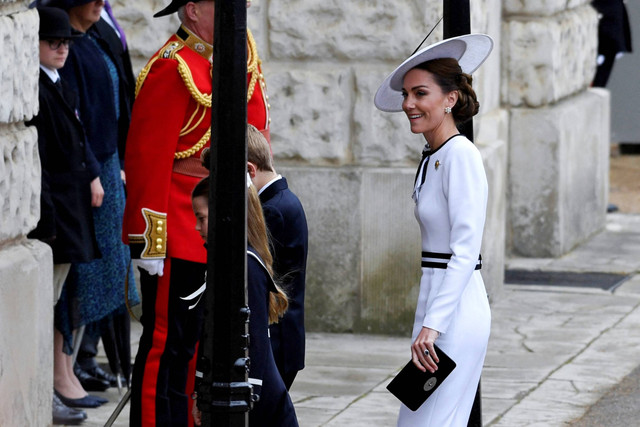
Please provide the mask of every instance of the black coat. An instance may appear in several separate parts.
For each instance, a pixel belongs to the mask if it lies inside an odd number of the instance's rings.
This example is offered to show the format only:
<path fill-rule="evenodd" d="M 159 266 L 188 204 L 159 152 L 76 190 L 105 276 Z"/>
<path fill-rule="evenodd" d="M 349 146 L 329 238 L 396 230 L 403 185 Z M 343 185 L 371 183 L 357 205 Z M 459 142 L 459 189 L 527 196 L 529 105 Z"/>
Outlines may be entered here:
<path fill-rule="evenodd" d="M 253 393 L 259 397 L 249 413 L 249 427 L 264 427 L 268 426 L 289 427 L 297 427 L 298 423 L 293 404 L 275 364 L 269 338 L 268 313 L 270 297 L 270 291 L 276 291 L 271 277 L 253 248 L 248 247 L 247 266 L 247 284 L 248 304 L 251 311 L 249 325 L 249 354 L 250 360 L 249 381 L 253 386 Z"/>
<path fill-rule="evenodd" d="M 125 145 L 130 122 L 133 103 L 135 99 L 135 87 L 136 81 L 133 71 L 129 52 L 128 48 L 123 47 L 121 40 L 115 32 L 115 30 L 102 18 L 92 26 L 89 31 L 95 38 L 102 48 L 109 56 L 115 64 L 119 78 L 119 102 L 120 115 L 118 121 L 118 148 L 119 152 L 123 157 L 125 150 Z"/>
<path fill-rule="evenodd" d="M 115 95 L 114 83 L 104 55 L 111 57 L 96 40 L 95 36 L 88 32 L 75 40 L 69 51 L 69 55 L 65 64 L 59 71 L 60 75 L 79 96 L 79 102 L 78 109 L 83 122 L 90 147 L 98 161 L 103 162 L 109 158 L 117 151 L 119 142 L 118 115 L 114 101 Z M 124 153 L 118 153 L 122 159 Z"/>
<path fill-rule="evenodd" d="M 250 310 L 249 325 L 249 350 L 250 366 L 248 376 L 253 388 L 253 394 L 258 397 L 249 413 L 249 427 L 298 427 L 298 422 L 294 407 L 283 380 L 276 366 L 270 341 L 269 311 L 270 293 L 276 291 L 274 283 L 262 260 L 255 250 L 248 244 L 247 251 L 247 289 L 248 305 Z M 199 345 L 198 349 L 197 366 L 196 371 L 202 374 L 203 345 Z M 195 390 L 199 389 L 200 376 L 196 375 L 195 382 Z"/>
<path fill-rule="evenodd" d="M 41 239 L 50 244 L 53 250 L 54 263 L 87 262 L 101 256 L 95 238 L 91 201 L 90 183 L 100 172 L 98 163 L 86 143 L 83 127 L 77 115 L 75 94 L 63 82 L 63 89 L 59 91 L 49 77 L 41 70 L 39 82 L 39 96 L 40 110 L 37 116 L 26 124 L 35 126 L 38 131 L 38 145 L 42 172 L 41 205 L 40 219 L 36 228 L 27 237 Z"/>
<path fill-rule="evenodd" d="M 618 53 L 632 51 L 630 27 L 627 13 L 625 5 L 622 0 L 594 0 L 591 4 L 601 15 L 598 27 L 598 50 L 599 60 L 593 82 L 593 86 L 598 87 L 605 87 L 609 79 Z"/>
<path fill-rule="evenodd" d="M 274 272 L 288 296 L 289 300 L 289 307 L 284 317 L 276 324 L 270 325 L 271 335 L 271 341 L 275 360 L 279 370 L 282 374 L 296 372 L 304 368 L 305 348 L 304 303 L 306 272 L 306 265 L 308 246 L 308 231 L 305 213 L 301 203 L 295 194 L 289 190 L 287 180 L 282 178 L 269 185 L 260 195 L 266 223 L 272 240 L 274 261 Z"/>
<path fill-rule="evenodd" d="M 598 53 L 605 55 L 614 55 L 620 52 L 632 52 L 630 25 L 625 3 L 621 0 L 594 0 L 591 5 L 602 15 L 599 22 L 598 35 Z"/>

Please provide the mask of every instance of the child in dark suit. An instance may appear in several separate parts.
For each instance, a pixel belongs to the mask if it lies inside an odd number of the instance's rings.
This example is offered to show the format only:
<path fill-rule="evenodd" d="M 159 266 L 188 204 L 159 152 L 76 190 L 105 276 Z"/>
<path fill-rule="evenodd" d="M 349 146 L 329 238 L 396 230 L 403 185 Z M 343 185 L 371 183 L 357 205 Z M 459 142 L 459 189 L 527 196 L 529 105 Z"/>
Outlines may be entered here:
<path fill-rule="evenodd" d="M 50 245 L 53 253 L 54 269 L 53 297 L 56 304 L 72 262 L 87 262 L 101 256 L 96 242 L 91 207 L 101 205 L 103 192 L 99 178 L 99 166 L 87 145 L 82 124 L 79 119 L 75 106 L 77 95 L 68 89 L 60 79 L 57 70 L 63 66 L 68 55 L 72 35 L 67 14 L 61 9 L 46 7 L 38 7 L 40 22 L 39 34 L 40 46 L 39 114 L 26 124 L 35 126 L 38 131 L 38 143 L 41 168 L 41 215 L 36 228 L 27 237 L 38 239 Z M 78 384 L 71 367 L 71 357 L 62 352 L 62 334 L 54 329 L 54 386 L 58 392 L 79 398 L 66 403 L 70 406 L 78 401 L 89 399 L 90 406 L 98 406 L 97 401 L 89 396 Z M 86 417 L 86 413 L 66 407 L 55 393 L 53 407 L 53 424 L 80 424 Z"/>
<path fill-rule="evenodd" d="M 287 180 L 275 172 L 269 145 L 264 137 L 255 127 L 248 125 L 247 134 L 248 171 L 257 190 L 261 201 L 267 226 L 271 239 L 274 261 L 273 266 L 276 277 L 280 281 L 289 298 L 289 309 L 279 323 L 270 326 L 270 333 L 275 362 L 288 391 L 298 372 L 304 368 L 305 346 L 304 307 L 306 265 L 308 246 L 308 229 L 304 209 L 298 197 L 289 189 Z"/>
<path fill-rule="evenodd" d="M 248 306 L 250 310 L 249 333 L 249 352 L 250 364 L 248 381 L 252 384 L 255 402 L 249 413 L 249 427 L 277 426 L 282 427 L 298 427 L 298 422 L 292 402 L 281 377 L 278 372 L 274 359 L 269 337 L 269 330 L 287 310 L 287 296 L 272 279 L 272 256 L 270 252 L 266 226 L 260 201 L 256 189 L 252 184 L 247 187 L 247 286 Z M 195 228 L 206 243 L 208 235 L 209 196 L 210 177 L 205 177 L 195 187 L 192 193 L 192 205 L 196 220 Z M 195 425 L 201 425 L 201 414 L 196 402 L 192 410 Z M 209 149 L 207 148 L 203 157 L 203 165 L 209 165 Z M 256 130 L 263 139 L 262 134 Z"/>

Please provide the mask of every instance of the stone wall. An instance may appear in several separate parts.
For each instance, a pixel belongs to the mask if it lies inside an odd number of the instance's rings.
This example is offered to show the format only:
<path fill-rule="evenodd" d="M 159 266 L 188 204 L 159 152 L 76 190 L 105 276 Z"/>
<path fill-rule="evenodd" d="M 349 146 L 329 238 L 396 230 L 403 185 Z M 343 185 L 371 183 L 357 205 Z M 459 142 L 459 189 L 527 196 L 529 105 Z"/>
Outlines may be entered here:
<path fill-rule="evenodd" d="M 309 0 L 255 0 L 248 12 L 249 25 L 257 41 L 268 86 L 272 117 L 272 144 L 278 170 L 288 177 L 290 185 L 303 202 L 308 216 L 310 238 L 307 298 L 307 327 L 311 330 L 338 331 L 364 331 L 408 334 L 412 321 L 420 272 L 419 263 L 420 239 L 410 194 L 414 175 L 424 140 L 410 133 L 404 115 L 380 113 L 373 105 L 373 96 L 383 78 L 413 51 L 442 14 L 442 2 L 425 2 L 421 0 L 397 0 L 391 8 L 388 1 L 379 0 L 348 2 Z M 472 3 L 472 31 L 490 33 L 496 40 L 495 52 L 476 76 L 475 84 L 482 104 L 481 114 L 476 121 L 476 141 L 483 154 L 491 185 L 491 196 L 483 255 L 487 262 L 483 273 L 491 295 L 497 295 L 502 286 L 504 253 L 505 192 L 507 117 L 500 108 L 500 1 L 487 0 Z M 152 12 L 161 9 L 162 1 L 115 2 L 114 11 L 125 26 L 138 69 L 177 26 L 175 18 L 150 19 Z M 442 23 L 432 35 L 428 43 L 442 39 Z"/>
<path fill-rule="evenodd" d="M 562 1 L 506 1 L 504 7 L 503 34 L 502 101 L 510 109 L 509 170 L 508 250 L 514 255 L 534 257 L 555 257 L 564 254 L 602 228 L 605 220 L 608 186 L 609 109 L 608 91 L 587 91 L 594 74 L 597 43 L 597 15 L 586 0 Z"/>
<path fill-rule="evenodd" d="M 53 336 L 52 254 L 49 247 L 39 242 L 27 240 L 25 236 L 37 223 L 39 215 L 40 173 L 36 131 L 23 123 L 37 113 L 38 45 L 38 12 L 26 10 L 27 1 L 4 1 L 0 2 L 0 48 L 4 58 L 0 63 L 0 174 L 0 426 L 45 426 L 51 424 Z"/>

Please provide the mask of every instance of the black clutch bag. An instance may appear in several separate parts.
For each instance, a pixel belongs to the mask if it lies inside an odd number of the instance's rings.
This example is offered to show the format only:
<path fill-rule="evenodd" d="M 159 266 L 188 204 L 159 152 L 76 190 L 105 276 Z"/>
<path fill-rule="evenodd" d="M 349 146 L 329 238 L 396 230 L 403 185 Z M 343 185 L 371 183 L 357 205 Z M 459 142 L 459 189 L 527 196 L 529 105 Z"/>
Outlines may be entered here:
<path fill-rule="evenodd" d="M 447 377 L 456 367 L 456 363 L 438 347 L 434 345 L 435 350 L 439 358 L 438 369 L 435 373 L 425 372 L 420 371 L 411 360 L 387 386 L 387 389 L 401 401 L 405 405 L 413 411 L 417 410 L 442 383 Z"/>

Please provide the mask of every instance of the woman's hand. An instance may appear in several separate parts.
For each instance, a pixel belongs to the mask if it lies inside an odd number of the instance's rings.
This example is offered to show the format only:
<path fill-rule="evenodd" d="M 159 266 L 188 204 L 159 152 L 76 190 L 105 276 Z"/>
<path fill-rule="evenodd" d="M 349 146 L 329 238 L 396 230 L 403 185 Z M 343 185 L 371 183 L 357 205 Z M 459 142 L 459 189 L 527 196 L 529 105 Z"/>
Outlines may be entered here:
<path fill-rule="evenodd" d="M 91 181 L 90 185 L 91 191 L 91 207 L 100 207 L 102 204 L 104 196 L 104 190 L 101 184 L 99 177 L 97 177 Z"/>
<path fill-rule="evenodd" d="M 412 355 L 412 360 L 416 367 L 423 372 L 427 370 L 433 374 L 438 368 L 436 364 L 440 361 L 434 347 L 435 340 L 439 337 L 439 332 L 433 329 L 423 327 L 418 336 L 411 347 Z M 425 352 L 426 349 L 429 353 Z"/>

